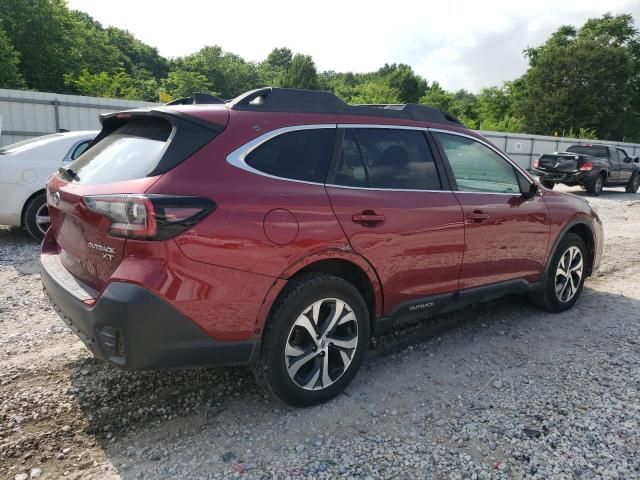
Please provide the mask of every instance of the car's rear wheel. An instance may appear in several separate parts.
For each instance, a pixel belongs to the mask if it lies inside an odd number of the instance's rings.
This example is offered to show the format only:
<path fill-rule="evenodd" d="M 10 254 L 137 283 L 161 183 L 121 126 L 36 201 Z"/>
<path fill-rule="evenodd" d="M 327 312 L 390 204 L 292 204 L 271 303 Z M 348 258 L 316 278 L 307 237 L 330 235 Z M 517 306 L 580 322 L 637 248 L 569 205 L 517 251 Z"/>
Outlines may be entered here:
<path fill-rule="evenodd" d="M 586 185 L 586 189 L 588 193 L 594 196 L 600 195 L 604 187 L 605 183 L 605 174 L 599 174 L 593 181 Z"/>
<path fill-rule="evenodd" d="M 46 197 L 46 193 L 41 193 L 32 198 L 26 205 L 24 212 L 23 224 L 29 234 L 35 239 L 39 241 L 42 240 L 50 225 L 50 221 Z"/>
<path fill-rule="evenodd" d="M 555 185 L 555 182 L 544 180 L 541 181 L 542 186 L 548 189 L 553 189 Z"/>
<path fill-rule="evenodd" d="M 627 193 L 636 193 L 640 187 L 640 175 L 639 173 L 635 173 L 632 177 L 629 182 L 626 186 L 625 188 Z"/>
<path fill-rule="evenodd" d="M 571 308 L 575 303 L 581 294 L 586 276 L 587 266 L 587 249 L 584 241 L 578 234 L 568 233 L 560 242 L 551 260 L 544 278 L 542 288 L 530 294 L 530 299 L 534 305 L 551 312 L 560 312 Z"/>
<path fill-rule="evenodd" d="M 253 368 L 257 380 L 279 399 L 293 406 L 309 406 L 327 401 L 342 392 L 355 376 L 362 362 L 368 346 L 370 329 L 367 306 L 357 289 L 341 278 L 321 273 L 311 273 L 293 279 L 277 301 L 264 332 L 261 353 Z"/>

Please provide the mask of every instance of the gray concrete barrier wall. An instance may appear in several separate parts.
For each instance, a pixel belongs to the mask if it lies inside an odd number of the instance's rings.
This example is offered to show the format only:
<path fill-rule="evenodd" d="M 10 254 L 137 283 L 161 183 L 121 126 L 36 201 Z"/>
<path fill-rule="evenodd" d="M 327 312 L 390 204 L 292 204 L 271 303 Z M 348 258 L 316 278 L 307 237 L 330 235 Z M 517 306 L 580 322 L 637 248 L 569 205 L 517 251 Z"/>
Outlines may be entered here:
<path fill-rule="evenodd" d="M 126 100 L 4 89 L 0 89 L 0 114 L 1 120 L 0 147 L 32 137 L 56 132 L 60 129 L 75 130 L 88 130 L 100 128 L 98 116 L 102 113 L 154 105 L 154 103 Z M 585 140 L 570 138 L 486 131 L 478 131 L 525 168 L 530 168 L 534 159 L 543 153 L 551 153 L 564 150 L 573 143 L 582 142 L 599 142 L 599 140 Z M 623 147 L 630 156 L 640 156 L 640 144 L 616 142 L 605 142 Z"/>
<path fill-rule="evenodd" d="M 624 149 L 629 156 L 640 156 L 640 144 L 599 140 L 535 135 L 521 134 L 487 131 L 477 131 L 482 135 L 488 139 L 499 148 L 506 153 L 521 166 L 527 169 L 531 168 L 534 159 L 538 158 L 542 153 L 551 153 L 564 151 L 571 145 L 577 143 L 605 143 L 619 146 Z"/>
<path fill-rule="evenodd" d="M 42 92 L 0 89 L 0 112 L 2 128 L 0 135 L 0 146 L 6 145 L 37 136 L 54 133 L 61 129 L 72 130 L 100 130 L 99 114 L 109 112 L 142 107 L 156 104 L 147 102 L 47 93 Z"/>

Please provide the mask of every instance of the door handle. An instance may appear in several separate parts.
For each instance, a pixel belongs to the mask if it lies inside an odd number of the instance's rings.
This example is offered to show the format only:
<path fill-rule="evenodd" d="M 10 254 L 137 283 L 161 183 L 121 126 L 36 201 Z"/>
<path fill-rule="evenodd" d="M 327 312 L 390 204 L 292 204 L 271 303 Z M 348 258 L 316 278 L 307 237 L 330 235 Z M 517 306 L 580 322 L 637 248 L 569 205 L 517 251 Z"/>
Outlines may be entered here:
<path fill-rule="evenodd" d="M 476 210 L 472 212 L 467 214 L 467 219 L 471 220 L 476 223 L 480 223 L 485 221 L 489 219 L 490 215 L 484 211 Z"/>
<path fill-rule="evenodd" d="M 352 221 L 356 223 L 360 223 L 366 226 L 368 225 L 371 226 L 383 222 L 385 219 L 384 215 L 375 213 L 374 211 L 364 211 L 361 213 L 352 215 Z"/>

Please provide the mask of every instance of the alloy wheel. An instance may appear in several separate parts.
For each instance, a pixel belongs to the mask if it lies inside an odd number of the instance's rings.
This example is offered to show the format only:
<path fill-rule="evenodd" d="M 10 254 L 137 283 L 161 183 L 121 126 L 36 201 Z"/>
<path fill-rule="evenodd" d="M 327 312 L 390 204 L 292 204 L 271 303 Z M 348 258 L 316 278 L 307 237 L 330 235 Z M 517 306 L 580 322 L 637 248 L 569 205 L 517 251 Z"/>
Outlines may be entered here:
<path fill-rule="evenodd" d="M 324 389 L 332 385 L 346 372 L 354 357 L 358 343 L 358 327 L 357 320 L 352 308 L 344 301 L 333 298 L 327 298 L 315 302 L 309 306 L 298 316 L 291 329 L 288 336 L 284 354 L 285 365 L 290 378 L 300 387 L 307 390 L 319 390 Z"/>
<path fill-rule="evenodd" d="M 35 218 L 35 222 L 38 229 L 43 235 L 45 235 L 50 225 L 50 219 L 48 210 L 48 206 L 45 202 L 45 204 L 41 205 L 36 212 Z"/>
<path fill-rule="evenodd" d="M 576 294 L 579 288 L 582 279 L 584 263 L 581 250 L 575 246 L 571 246 L 563 253 L 558 264 L 555 277 L 555 289 L 558 300 L 565 303 L 571 300 Z"/>

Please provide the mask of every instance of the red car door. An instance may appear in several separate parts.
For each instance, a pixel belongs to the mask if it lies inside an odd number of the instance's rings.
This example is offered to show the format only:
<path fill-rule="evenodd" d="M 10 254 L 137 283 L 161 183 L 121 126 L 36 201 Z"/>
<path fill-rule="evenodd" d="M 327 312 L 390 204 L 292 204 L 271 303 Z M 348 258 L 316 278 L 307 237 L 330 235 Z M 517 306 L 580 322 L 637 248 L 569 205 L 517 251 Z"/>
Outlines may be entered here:
<path fill-rule="evenodd" d="M 548 208 L 541 195 L 528 196 L 522 194 L 522 190 L 528 190 L 531 181 L 511 163 L 495 150 L 477 139 L 466 135 L 433 131 L 433 135 L 456 183 L 455 194 L 461 204 L 465 219 L 465 251 L 460 277 L 460 289 L 482 286 L 515 279 L 524 279 L 530 282 L 541 280 L 550 232 Z"/>
<path fill-rule="evenodd" d="M 403 302 L 413 301 L 434 294 L 457 291 L 463 250 L 464 232 L 462 210 L 454 194 L 442 189 L 441 180 L 423 130 L 362 127 L 345 128 L 341 148 L 327 182 L 327 190 L 336 215 L 354 250 L 368 260 L 377 271 L 383 287 L 384 313 L 388 313 Z"/>

